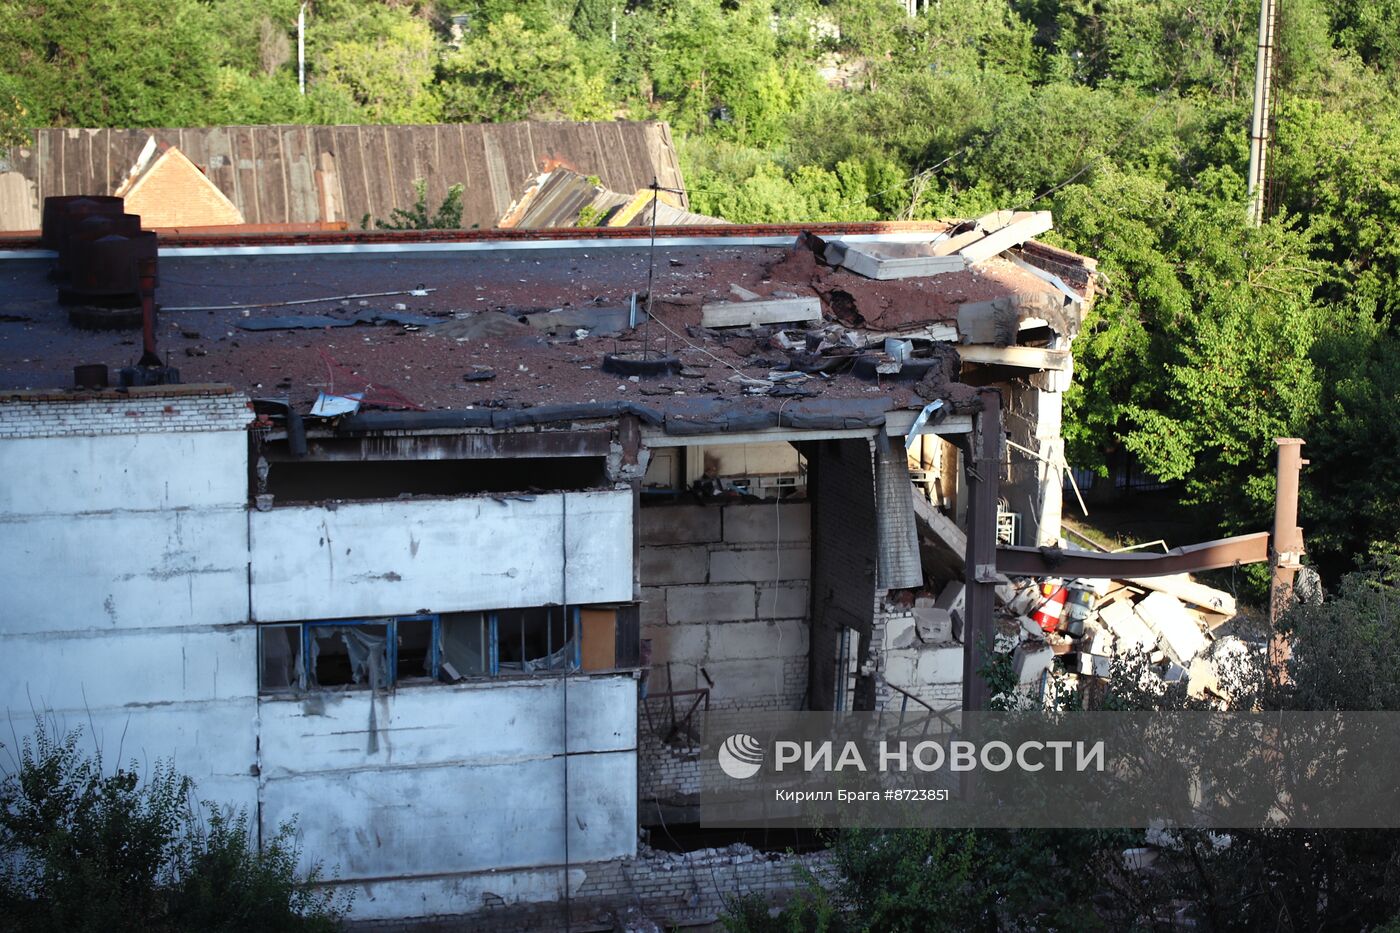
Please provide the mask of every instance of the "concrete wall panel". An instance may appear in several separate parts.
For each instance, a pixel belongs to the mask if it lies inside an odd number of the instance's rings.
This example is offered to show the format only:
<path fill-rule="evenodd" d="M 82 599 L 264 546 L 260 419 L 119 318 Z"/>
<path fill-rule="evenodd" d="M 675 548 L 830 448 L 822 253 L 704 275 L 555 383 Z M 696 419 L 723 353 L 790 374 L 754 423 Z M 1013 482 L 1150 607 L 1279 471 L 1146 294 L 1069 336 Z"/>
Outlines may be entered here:
<path fill-rule="evenodd" d="M 0 618 L 0 632 L 104 631 L 165 626 L 229 624 L 247 620 L 247 584 L 246 513 L 241 507 L 160 512 L 116 512 L 0 519 L 0 536 L 7 559 L 0 562 L 0 592 L 6 593 L 6 612 Z"/>
<path fill-rule="evenodd" d="M 7 479 L 0 487 L 0 515 L 6 516 L 122 510 L 127 511 L 233 506 L 242 507 L 248 500 L 247 435 L 241 431 L 19 438 L 0 443 L 0 475 Z"/>
<path fill-rule="evenodd" d="M 423 609 L 442 612 L 525 607 L 553 604 L 630 600 L 632 593 L 631 537 L 632 497 L 628 490 L 540 496 L 531 501 L 497 500 L 490 497 L 343 504 L 337 507 L 289 507 L 251 513 L 252 613 L 260 621 L 325 619 L 394 614 Z M 570 572 L 566 597 L 561 573 L 565 552 L 563 512 L 567 498 L 569 513 L 567 552 Z"/>
<path fill-rule="evenodd" d="M 185 704 L 256 697 L 257 658 L 256 631 L 248 626 L 214 629 L 180 630 L 163 629 L 127 630 L 75 636 L 25 635 L 0 637 L 0 649 L 8 676 L 0 679 L 0 704 L 12 713 L 33 708 L 72 711 L 124 708 L 137 712 L 151 704 Z"/>
<path fill-rule="evenodd" d="M 500 763 L 558 752 L 563 737 L 563 680 L 552 677 L 533 682 L 515 681 L 478 685 L 410 687 L 375 696 L 365 690 L 313 693 L 294 698 L 264 700 L 261 705 L 263 775 L 271 777 L 392 767 L 416 767 L 470 763 Z M 631 750 L 635 745 L 636 683 L 631 677 L 570 678 L 568 689 L 570 750 Z"/>
<path fill-rule="evenodd" d="M 561 755 L 465 768 L 451 766 L 373 770 L 269 779 L 262 789 L 264 834 L 283 821 L 296 817 L 306 860 L 339 866 L 339 876 L 346 879 L 390 878 L 564 863 L 564 759 Z M 569 858 L 580 862 L 628 856 L 635 852 L 635 751 L 569 756 Z"/>

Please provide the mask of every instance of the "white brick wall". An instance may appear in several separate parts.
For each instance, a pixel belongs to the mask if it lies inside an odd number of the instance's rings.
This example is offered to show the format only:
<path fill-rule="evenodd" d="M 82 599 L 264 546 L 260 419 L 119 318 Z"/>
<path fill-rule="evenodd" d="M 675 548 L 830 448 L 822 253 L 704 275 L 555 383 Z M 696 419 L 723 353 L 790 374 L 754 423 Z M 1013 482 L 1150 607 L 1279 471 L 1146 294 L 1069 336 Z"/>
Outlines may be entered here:
<path fill-rule="evenodd" d="M 0 439 L 150 433 L 226 431 L 243 430 L 253 418 L 249 398 L 228 387 L 211 385 L 193 386 L 136 387 L 125 391 L 23 392 L 0 395 Z"/>

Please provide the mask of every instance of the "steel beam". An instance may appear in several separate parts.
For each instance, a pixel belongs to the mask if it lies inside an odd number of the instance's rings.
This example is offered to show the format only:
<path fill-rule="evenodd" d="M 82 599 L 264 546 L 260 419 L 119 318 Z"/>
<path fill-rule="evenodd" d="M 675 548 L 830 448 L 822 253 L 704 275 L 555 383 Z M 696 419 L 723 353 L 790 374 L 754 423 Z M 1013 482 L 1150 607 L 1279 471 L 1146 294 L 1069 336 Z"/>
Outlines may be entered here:
<path fill-rule="evenodd" d="M 1053 547 L 999 547 L 996 552 L 996 569 L 1005 575 L 1105 578 L 1115 579 L 1162 576 L 1198 572 L 1269 560 L 1269 533 L 1262 532 L 1175 548 L 1163 554 L 1081 552 Z"/>

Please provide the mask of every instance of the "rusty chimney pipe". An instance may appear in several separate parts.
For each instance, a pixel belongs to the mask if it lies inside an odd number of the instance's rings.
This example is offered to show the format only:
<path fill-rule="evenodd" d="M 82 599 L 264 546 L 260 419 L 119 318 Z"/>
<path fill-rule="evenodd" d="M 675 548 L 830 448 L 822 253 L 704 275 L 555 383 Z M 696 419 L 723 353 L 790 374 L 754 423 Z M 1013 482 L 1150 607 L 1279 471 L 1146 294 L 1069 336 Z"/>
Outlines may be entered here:
<path fill-rule="evenodd" d="M 156 333 L 156 313 L 154 297 L 157 271 L 157 261 L 153 258 L 143 258 L 138 261 L 138 277 L 142 314 L 143 340 L 143 354 L 138 365 L 145 367 L 157 367 L 162 364 L 157 352 Z"/>

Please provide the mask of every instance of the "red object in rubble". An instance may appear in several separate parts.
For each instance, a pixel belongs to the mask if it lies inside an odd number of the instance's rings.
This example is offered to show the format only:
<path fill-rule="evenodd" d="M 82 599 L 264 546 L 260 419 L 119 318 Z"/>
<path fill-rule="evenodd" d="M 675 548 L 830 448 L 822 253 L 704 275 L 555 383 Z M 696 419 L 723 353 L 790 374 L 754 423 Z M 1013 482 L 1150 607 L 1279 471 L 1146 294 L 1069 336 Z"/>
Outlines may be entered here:
<path fill-rule="evenodd" d="M 1032 616 L 1032 620 L 1038 624 L 1043 631 L 1047 633 L 1054 632 L 1058 627 L 1064 612 L 1067 599 L 1067 591 L 1066 587 L 1057 583 L 1048 582 L 1041 585 L 1041 593 L 1044 599 Z"/>

